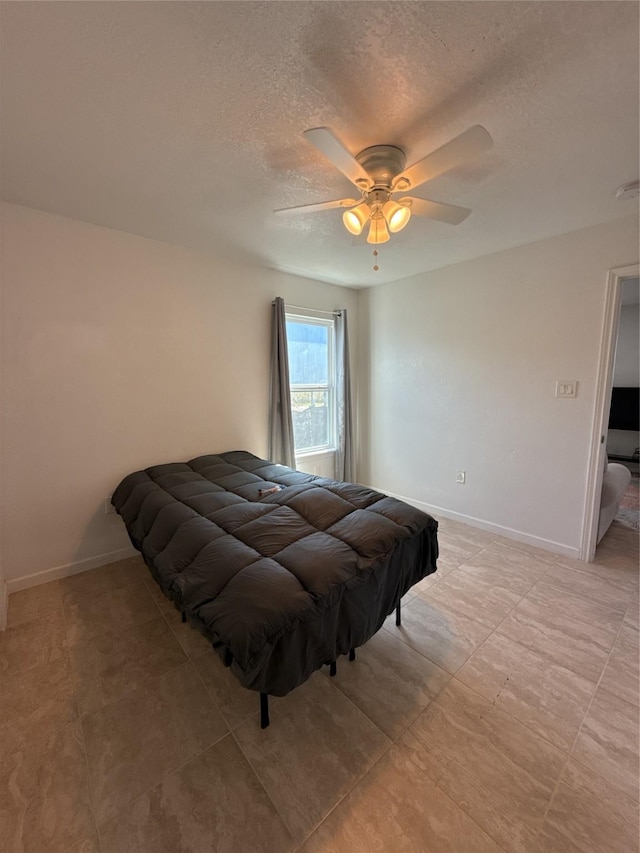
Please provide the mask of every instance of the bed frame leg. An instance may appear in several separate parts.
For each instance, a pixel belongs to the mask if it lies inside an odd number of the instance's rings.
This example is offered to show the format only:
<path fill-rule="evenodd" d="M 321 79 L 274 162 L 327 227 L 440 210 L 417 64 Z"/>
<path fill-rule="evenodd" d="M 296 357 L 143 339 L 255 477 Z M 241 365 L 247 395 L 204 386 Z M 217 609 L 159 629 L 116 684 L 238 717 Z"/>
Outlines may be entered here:
<path fill-rule="evenodd" d="M 225 667 L 230 667 L 232 663 L 233 659 L 233 655 L 229 649 L 225 649 L 224 654 L 224 658 L 223 662 Z"/>
<path fill-rule="evenodd" d="M 351 648 L 349 652 L 349 661 L 353 661 L 356 659 L 356 655 L 355 648 Z"/>
<path fill-rule="evenodd" d="M 337 667 L 336 662 L 335 660 L 330 662 L 330 676 L 333 677 L 335 676 L 337 672 Z"/>
<path fill-rule="evenodd" d="M 185 623 L 186 621 L 186 614 L 183 612 L 182 611 L 181 617 L 182 623 Z"/>
<path fill-rule="evenodd" d="M 268 698 L 268 694 L 261 692 L 260 695 L 260 703 L 261 725 L 261 729 L 266 729 L 269 725 L 269 715 Z"/>
<path fill-rule="evenodd" d="M 397 605 L 396 612 L 396 626 L 401 626 L 401 602 L 399 601 Z"/>

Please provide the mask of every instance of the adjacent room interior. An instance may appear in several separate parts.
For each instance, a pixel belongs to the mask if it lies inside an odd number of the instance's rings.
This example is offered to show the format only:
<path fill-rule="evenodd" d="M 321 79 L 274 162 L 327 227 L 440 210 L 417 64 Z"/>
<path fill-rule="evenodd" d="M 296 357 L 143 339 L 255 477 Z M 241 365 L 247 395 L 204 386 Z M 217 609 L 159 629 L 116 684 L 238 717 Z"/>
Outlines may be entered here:
<path fill-rule="evenodd" d="M 0 853 L 132 853 L 216 850 L 333 853 L 381 851 L 638 851 L 638 697 L 639 11 L 633 2 L 159 2 L 9 2 L 0 3 L 1 126 L 0 737 Z M 329 481 L 357 483 L 388 514 L 407 504 L 407 525 L 426 514 L 437 521 L 438 569 L 411 583 L 367 641 L 308 665 L 314 673 L 287 695 L 273 695 L 270 726 L 261 730 L 256 690 L 242 686 L 210 640 L 163 594 L 111 500 L 124 477 L 159 466 L 240 451 L 277 464 L 270 438 L 273 302 L 281 298 L 286 310 L 294 469 Z M 273 473 L 259 500 L 276 504 L 288 483 Z M 349 366 L 350 405 L 339 402 L 346 369 L 337 356 L 341 340 Z"/>

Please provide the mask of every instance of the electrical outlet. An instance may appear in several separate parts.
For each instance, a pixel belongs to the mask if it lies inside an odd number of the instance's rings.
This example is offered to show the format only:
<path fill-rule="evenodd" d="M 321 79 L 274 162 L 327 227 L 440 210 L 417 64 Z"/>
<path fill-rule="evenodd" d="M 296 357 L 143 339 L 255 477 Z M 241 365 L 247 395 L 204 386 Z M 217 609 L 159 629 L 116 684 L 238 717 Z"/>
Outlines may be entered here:
<path fill-rule="evenodd" d="M 466 480 L 466 472 L 464 471 L 456 471 L 456 483 L 461 484 L 465 484 Z"/>
<path fill-rule="evenodd" d="M 106 515 L 115 513 L 115 509 L 111 503 L 111 497 L 108 497 L 104 499 L 104 511 Z"/>

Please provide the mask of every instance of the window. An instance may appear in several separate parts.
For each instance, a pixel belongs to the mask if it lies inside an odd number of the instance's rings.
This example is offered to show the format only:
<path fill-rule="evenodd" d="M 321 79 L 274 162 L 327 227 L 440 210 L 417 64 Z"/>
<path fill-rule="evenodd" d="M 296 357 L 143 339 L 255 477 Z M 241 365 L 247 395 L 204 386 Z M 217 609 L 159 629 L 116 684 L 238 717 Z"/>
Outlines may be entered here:
<path fill-rule="evenodd" d="M 333 450 L 335 445 L 335 398 L 333 321 L 286 314 L 287 341 L 295 451 L 297 455 L 306 453 Z"/>

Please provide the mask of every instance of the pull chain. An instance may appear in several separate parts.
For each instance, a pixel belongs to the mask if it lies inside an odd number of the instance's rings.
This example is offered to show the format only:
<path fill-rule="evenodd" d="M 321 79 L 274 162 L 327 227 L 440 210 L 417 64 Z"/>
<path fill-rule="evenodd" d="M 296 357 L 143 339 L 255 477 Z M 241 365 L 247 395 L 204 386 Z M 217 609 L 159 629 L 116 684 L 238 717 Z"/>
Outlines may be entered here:
<path fill-rule="evenodd" d="M 377 249 L 374 249 L 373 254 L 375 261 L 373 268 L 374 271 L 378 271 L 379 267 L 377 263 L 378 251 Z"/>

